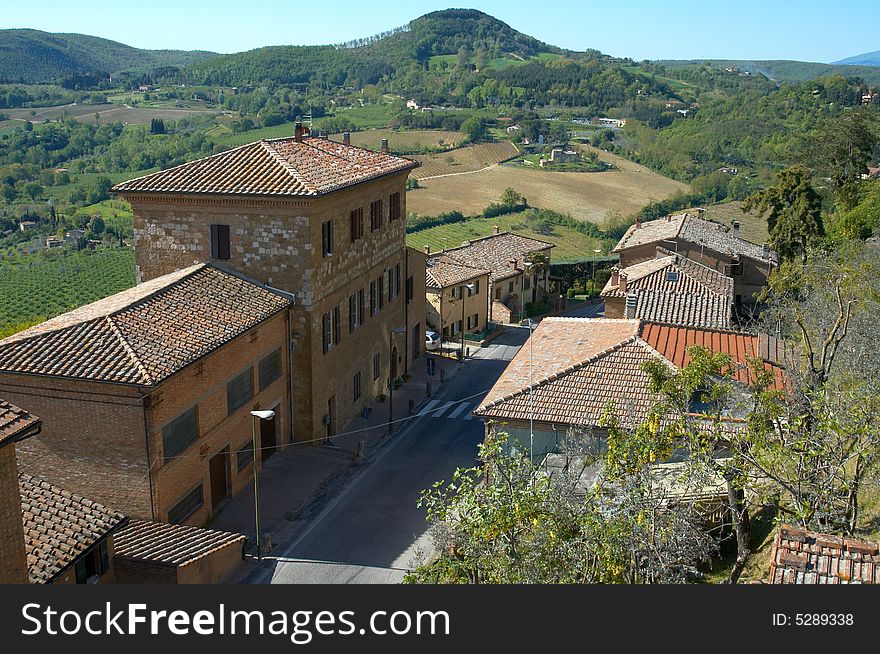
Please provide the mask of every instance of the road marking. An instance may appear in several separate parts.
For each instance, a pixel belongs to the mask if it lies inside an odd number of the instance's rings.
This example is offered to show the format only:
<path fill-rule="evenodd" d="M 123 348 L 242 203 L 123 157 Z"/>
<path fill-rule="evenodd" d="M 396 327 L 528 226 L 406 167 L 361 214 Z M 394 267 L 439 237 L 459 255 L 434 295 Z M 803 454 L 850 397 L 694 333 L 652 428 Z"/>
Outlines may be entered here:
<path fill-rule="evenodd" d="M 472 411 L 469 411 L 464 417 L 463 419 L 466 420 L 471 420 L 475 418 L 475 417 Z"/>
<path fill-rule="evenodd" d="M 427 403 L 422 411 L 420 411 L 418 415 L 424 415 L 428 413 L 432 408 L 439 404 L 439 400 L 432 400 Z"/>
<path fill-rule="evenodd" d="M 442 417 L 445 412 L 452 406 L 453 402 L 450 401 L 446 403 L 441 407 L 434 412 L 434 417 Z"/>
<path fill-rule="evenodd" d="M 447 416 L 447 418 L 453 419 L 458 417 L 464 410 L 468 408 L 469 403 L 465 402 L 461 402 L 458 407 Z"/>

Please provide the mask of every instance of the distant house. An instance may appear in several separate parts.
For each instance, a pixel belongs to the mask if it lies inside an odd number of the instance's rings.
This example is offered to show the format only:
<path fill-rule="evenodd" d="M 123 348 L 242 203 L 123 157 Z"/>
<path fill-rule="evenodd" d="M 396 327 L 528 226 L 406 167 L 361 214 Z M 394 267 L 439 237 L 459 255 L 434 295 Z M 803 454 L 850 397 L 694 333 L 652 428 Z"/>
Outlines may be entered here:
<path fill-rule="evenodd" d="M 50 249 L 60 247 L 64 245 L 65 240 L 55 237 L 48 237 L 45 242 L 46 244 L 46 248 Z"/>
<path fill-rule="evenodd" d="M 484 268 L 473 267 L 462 263 L 442 253 L 430 254 L 430 249 L 427 245 L 424 251 L 427 255 L 426 274 L 427 321 L 431 328 L 442 334 L 444 339 L 454 340 L 464 332 L 478 333 L 486 329 L 489 317 L 490 279 L 491 272 Z"/>
<path fill-rule="evenodd" d="M 600 117 L 596 119 L 596 124 L 603 126 L 616 127 L 620 128 L 626 125 L 626 119 L 622 119 L 606 118 Z"/>
<path fill-rule="evenodd" d="M 726 167 L 721 167 L 717 169 L 717 171 L 723 173 L 731 175 L 735 175 L 738 174 L 738 169 L 734 167 L 728 167 L 724 166 Z"/>
<path fill-rule="evenodd" d="M 620 265 L 622 269 L 656 257 L 658 246 L 673 251 L 684 258 L 694 261 L 733 278 L 736 305 L 755 303 L 754 295 L 764 287 L 771 269 L 779 265 L 778 255 L 766 244 L 758 245 L 740 238 L 738 221 L 730 227 L 702 219 L 703 210 L 694 210 L 646 222 L 638 221 L 630 227 L 612 251 L 620 256 Z"/>
<path fill-rule="evenodd" d="M 861 179 L 865 180 L 880 179 L 880 167 L 867 167 L 867 173 L 861 173 Z"/>
<path fill-rule="evenodd" d="M 880 547 L 877 543 L 815 532 L 783 524 L 779 526 L 771 553 L 769 582 L 773 584 L 833 585 L 842 584 L 880 584 Z"/>
<path fill-rule="evenodd" d="M 415 99 L 410 99 L 406 101 L 406 107 L 409 109 L 418 111 L 421 107 Z"/>
<path fill-rule="evenodd" d="M 553 148 L 549 158 L 540 158 L 539 163 L 540 167 L 545 167 L 549 165 L 576 162 L 580 160 L 580 156 L 575 150 L 566 150 L 562 148 Z"/>
<path fill-rule="evenodd" d="M 509 134 L 512 134 L 521 130 L 521 127 L 518 125 L 511 125 L 506 128 L 506 132 Z"/>
<path fill-rule="evenodd" d="M 734 307 L 734 279 L 713 269 L 658 247 L 656 258 L 624 268 L 613 266 L 611 276 L 601 294 L 605 302 L 605 318 L 642 319 L 665 324 L 690 326 L 704 328 L 732 329 L 736 326 Z"/>
<path fill-rule="evenodd" d="M 21 232 L 26 232 L 34 229 L 37 227 L 37 223 L 33 221 L 20 221 L 19 228 Z"/>
<path fill-rule="evenodd" d="M 140 84 L 137 91 L 147 93 L 145 92 L 150 92 L 153 90 L 153 86 L 148 84 Z"/>
<path fill-rule="evenodd" d="M 86 231 L 82 229 L 75 228 L 65 232 L 65 240 L 72 242 L 77 242 L 84 237 Z"/>

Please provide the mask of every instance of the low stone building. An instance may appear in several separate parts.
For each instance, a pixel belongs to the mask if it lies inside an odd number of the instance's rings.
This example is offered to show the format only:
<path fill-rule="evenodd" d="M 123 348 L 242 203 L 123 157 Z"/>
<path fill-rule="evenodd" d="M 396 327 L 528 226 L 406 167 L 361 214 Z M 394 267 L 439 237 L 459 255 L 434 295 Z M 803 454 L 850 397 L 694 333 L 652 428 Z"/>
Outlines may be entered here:
<path fill-rule="evenodd" d="M 275 409 L 275 419 L 259 423 L 257 465 L 292 440 L 289 361 L 287 355 L 290 297 L 212 265 L 197 264 L 72 311 L 0 341 L 0 394 L 39 413 L 45 420 L 41 437 L 19 444 L 18 455 L 24 471 L 136 518 L 165 522 L 201 524 L 227 499 L 249 483 L 254 471 L 251 409 Z"/>
<path fill-rule="evenodd" d="M 610 405 L 622 428 L 633 428 L 644 420 L 660 398 L 650 390 L 649 378 L 642 365 L 648 361 L 659 361 L 673 368 L 684 368 L 690 361 L 689 348 L 696 345 L 731 356 L 734 381 L 745 384 L 750 382 L 750 357 L 761 357 L 781 388 L 783 370 L 766 338 L 737 332 L 662 325 L 635 320 L 548 317 L 542 320 L 531 336 L 532 341 L 521 348 L 473 414 L 485 419 L 487 433 L 494 429 L 507 432 L 519 451 L 531 451 L 536 459 L 560 450 L 570 436 L 602 449 L 606 430 L 600 423 Z"/>
<path fill-rule="evenodd" d="M 713 269 L 661 248 L 657 248 L 657 258 L 638 263 L 625 268 L 614 266 L 610 278 L 600 295 L 605 301 L 605 318 L 635 318 L 660 323 L 708 328 L 733 329 L 737 325 L 734 307 L 734 279 Z"/>
<path fill-rule="evenodd" d="M 499 232 L 497 225 L 493 235 L 471 240 L 458 247 L 444 250 L 441 254 L 448 260 L 473 269 L 486 269 L 490 270 L 489 320 L 496 321 L 491 302 L 496 301 L 508 307 L 511 317 L 518 321 L 524 317 L 525 304 L 541 302 L 549 293 L 549 275 L 550 255 L 553 244 L 507 232 Z M 546 260 L 546 266 L 534 269 L 531 262 L 537 254 Z"/>
<path fill-rule="evenodd" d="M 703 219 L 701 209 L 644 222 L 638 221 L 628 229 L 612 251 L 620 255 L 620 268 L 625 269 L 635 264 L 654 259 L 658 245 L 684 258 L 701 264 L 733 279 L 735 306 L 754 305 L 756 301 L 754 296 L 765 286 L 771 269 L 779 265 L 779 257 L 765 244 L 759 245 L 740 238 L 738 222 L 729 227 Z"/>
<path fill-rule="evenodd" d="M 490 289 L 490 271 L 464 265 L 443 254 L 434 254 L 427 257 L 425 283 L 427 302 L 427 321 L 431 328 L 442 335 L 445 340 L 455 340 L 461 337 L 462 332 L 476 333 L 485 330 L 488 324 Z"/>

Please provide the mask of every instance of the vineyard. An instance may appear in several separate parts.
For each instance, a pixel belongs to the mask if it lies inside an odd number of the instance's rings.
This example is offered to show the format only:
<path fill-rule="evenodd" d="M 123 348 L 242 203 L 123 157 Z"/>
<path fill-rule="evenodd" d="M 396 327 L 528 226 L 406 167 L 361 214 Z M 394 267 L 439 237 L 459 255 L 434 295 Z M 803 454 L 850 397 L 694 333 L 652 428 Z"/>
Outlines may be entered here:
<path fill-rule="evenodd" d="M 423 165 L 412 173 L 412 177 L 420 180 L 425 178 L 459 173 L 474 172 L 516 156 L 518 151 L 515 145 L 507 140 L 502 142 L 481 144 L 459 148 L 445 153 L 419 156 L 413 157 Z"/>
<path fill-rule="evenodd" d="M 23 327 L 54 316 L 129 288 L 135 284 L 134 252 L 126 248 L 73 251 L 50 251 L 18 261 L 14 260 L 0 260 L 0 335 L 12 333 L 16 327 Z"/>
<path fill-rule="evenodd" d="M 388 139 L 391 153 L 403 153 L 421 151 L 432 149 L 442 150 L 453 148 L 461 144 L 465 137 L 463 133 L 455 131 L 427 130 L 412 130 L 398 131 L 387 129 L 376 129 L 355 132 L 351 132 L 351 144 L 357 146 L 375 150 L 379 150 L 381 146 L 381 139 Z M 334 134 L 329 137 L 334 141 L 342 142 L 342 134 Z"/>

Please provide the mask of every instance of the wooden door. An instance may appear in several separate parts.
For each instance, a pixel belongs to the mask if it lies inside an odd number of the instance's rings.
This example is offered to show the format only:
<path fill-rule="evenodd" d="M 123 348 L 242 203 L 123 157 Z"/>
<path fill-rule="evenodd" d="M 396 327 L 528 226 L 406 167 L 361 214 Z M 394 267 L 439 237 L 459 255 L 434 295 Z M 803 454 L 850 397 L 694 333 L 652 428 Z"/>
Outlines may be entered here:
<path fill-rule="evenodd" d="M 229 450 L 228 446 L 209 459 L 209 468 L 212 509 L 216 508 L 219 504 L 229 496 L 228 471 L 228 456 Z"/>
<path fill-rule="evenodd" d="M 260 420 L 260 439 L 261 455 L 264 462 L 277 451 L 277 407 L 276 414 L 271 420 Z"/>

